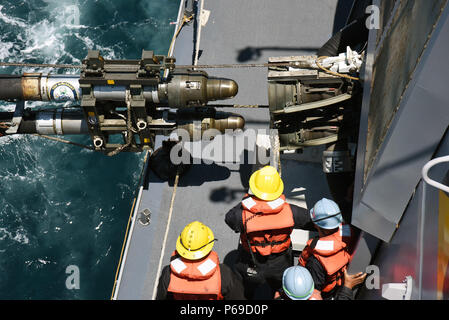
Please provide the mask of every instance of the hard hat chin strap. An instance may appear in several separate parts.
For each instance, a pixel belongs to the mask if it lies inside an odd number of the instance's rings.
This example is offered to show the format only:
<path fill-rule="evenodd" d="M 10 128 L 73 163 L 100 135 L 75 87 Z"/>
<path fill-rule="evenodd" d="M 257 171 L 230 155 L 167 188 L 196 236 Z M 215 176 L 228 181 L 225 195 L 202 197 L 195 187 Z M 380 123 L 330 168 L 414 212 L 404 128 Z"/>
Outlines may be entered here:
<path fill-rule="evenodd" d="M 205 247 L 211 243 L 215 241 L 218 241 L 218 239 L 214 239 L 202 246 L 196 249 L 191 249 L 186 247 L 183 243 L 181 237 L 180 239 L 180 243 L 186 250 L 191 251 L 196 251 L 200 250 Z"/>
<path fill-rule="evenodd" d="M 328 219 L 335 217 L 342 214 L 341 213 L 340 211 L 339 213 L 323 218 L 315 220 L 313 220 L 311 221 L 315 223 L 318 222 Z"/>

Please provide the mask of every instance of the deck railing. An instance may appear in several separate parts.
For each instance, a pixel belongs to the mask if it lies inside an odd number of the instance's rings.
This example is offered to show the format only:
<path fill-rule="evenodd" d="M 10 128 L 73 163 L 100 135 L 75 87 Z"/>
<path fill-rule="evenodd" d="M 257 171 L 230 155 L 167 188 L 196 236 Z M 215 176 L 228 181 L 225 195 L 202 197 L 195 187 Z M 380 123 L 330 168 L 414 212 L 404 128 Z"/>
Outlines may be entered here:
<path fill-rule="evenodd" d="M 427 184 L 440 190 L 449 193 L 449 186 L 445 185 L 434 180 L 428 177 L 429 172 L 431 168 L 439 164 L 449 162 L 449 156 L 445 156 L 431 160 L 423 167 L 422 171 L 423 183 L 422 198 L 421 209 L 420 226 L 419 259 L 418 292 L 418 299 L 422 301 L 422 279 L 423 275 L 424 243 L 424 230 L 426 210 L 426 188 Z"/>

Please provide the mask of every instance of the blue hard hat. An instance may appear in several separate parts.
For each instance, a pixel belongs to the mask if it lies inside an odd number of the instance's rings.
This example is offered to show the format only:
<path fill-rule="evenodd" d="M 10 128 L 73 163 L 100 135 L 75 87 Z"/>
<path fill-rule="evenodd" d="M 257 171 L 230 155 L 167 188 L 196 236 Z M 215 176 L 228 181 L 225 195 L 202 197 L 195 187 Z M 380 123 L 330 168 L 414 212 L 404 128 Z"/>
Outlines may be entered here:
<path fill-rule="evenodd" d="M 333 229 L 338 228 L 343 221 L 340 209 L 338 205 L 334 201 L 324 198 L 319 200 L 310 211 L 310 215 L 313 222 L 320 228 L 329 230 Z"/>
<path fill-rule="evenodd" d="M 306 268 L 299 266 L 290 267 L 284 271 L 282 280 L 283 288 L 284 293 L 292 300 L 308 300 L 312 295 L 314 291 L 314 282 L 310 273 Z"/>

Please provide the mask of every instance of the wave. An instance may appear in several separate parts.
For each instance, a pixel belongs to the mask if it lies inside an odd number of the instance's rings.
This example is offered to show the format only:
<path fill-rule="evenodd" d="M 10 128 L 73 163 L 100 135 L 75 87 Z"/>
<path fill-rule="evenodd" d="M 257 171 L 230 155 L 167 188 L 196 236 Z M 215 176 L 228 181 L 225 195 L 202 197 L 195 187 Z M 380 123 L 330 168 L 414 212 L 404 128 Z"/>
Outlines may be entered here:
<path fill-rule="evenodd" d="M 7 24 L 24 28 L 26 28 L 27 24 L 26 23 L 23 19 L 12 17 L 9 16 L 3 13 L 4 6 L 2 5 L 0 5 L 0 20 Z"/>
<path fill-rule="evenodd" d="M 66 14 L 67 4 L 74 2 L 54 1 L 47 1 L 49 6 L 42 8 L 47 11 L 47 18 L 40 19 L 32 18 L 26 20 L 8 15 L 4 6 L 0 4 L 0 21 L 3 22 L 0 26 L 0 57 L 1 61 L 21 62 L 58 63 L 79 64 L 87 53 L 88 49 L 98 49 L 105 53 L 105 57 L 110 59 L 117 58 L 114 48 L 103 46 L 96 44 L 95 39 L 90 38 L 89 34 L 92 34 L 95 28 L 80 24 L 70 23 Z M 54 69 L 47 68 L 43 69 L 31 68 L 14 68 L 12 73 L 17 73 L 22 71 L 29 72 L 55 72 Z M 101 37 L 102 31 L 95 30 L 96 36 Z M 64 70 L 64 73 L 73 73 L 78 71 Z M 75 54 L 73 54 L 74 49 L 69 47 L 77 47 Z"/>

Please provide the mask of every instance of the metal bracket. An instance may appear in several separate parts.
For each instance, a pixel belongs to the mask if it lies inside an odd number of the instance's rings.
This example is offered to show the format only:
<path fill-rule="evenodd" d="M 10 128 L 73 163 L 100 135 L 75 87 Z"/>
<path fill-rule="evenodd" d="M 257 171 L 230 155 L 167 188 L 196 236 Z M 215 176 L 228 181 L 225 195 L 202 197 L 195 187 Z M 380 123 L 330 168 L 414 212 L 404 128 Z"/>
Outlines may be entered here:
<path fill-rule="evenodd" d="M 14 134 L 16 134 L 20 126 L 22 119 L 25 106 L 25 101 L 19 101 L 16 103 L 16 107 L 14 112 L 14 116 L 12 120 L 12 125 L 4 132 L 9 135 Z"/>
<path fill-rule="evenodd" d="M 382 297 L 388 300 L 411 300 L 411 296 L 413 287 L 413 278 L 410 276 L 406 276 L 405 280 L 401 283 L 392 283 L 384 284 L 382 287 Z"/>
<path fill-rule="evenodd" d="M 295 105 L 289 106 L 283 109 L 284 110 L 279 110 L 273 111 L 273 114 L 287 113 L 294 113 L 309 110 L 321 108 L 339 103 L 346 101 L 352 98 L 351 94 L 344 93 L 334 97 L 313 102 L 301 104 L 302 105 Z"/>
<path fill-rule="evenodd" d="M 137 150 L 151 149 L 154 143 L 153 135 L 150 131 L 150 125 L 152 121 L 152 117 L 147 111 L 147 101 L 143 94 L 143 86 L 157 86 L 160 82 L 161 72 L 167 69 L 174 68 L 175 58 L 167 57 L 160 55 L 154 55 L 153 51 L 142 50 L 142 58 L 139 60 L 105 60 L 100 54 L 99 50 L 90 50 L 85 60 L 83 60 L 83 70 L 79 81 L 82 92 L 81 106 L 83 109 L 88 126 L 91 138 L 97 151 L 117 150 L 117 148 L 124 147 L 124 144 L 113 144 L 109 143 L 109 139 L 111 131 L 104 127 L 105 121 L 109 119 L 108 116 L 111 111 L 111 107 L 99 104 L 93 94 L 93 90 L 94 86 L 124 86 L 130 89 L 130 108 L 129 119 L 132 128 L 137 127 L 139 138 L 139 142 L 135 142 L 134 137 L 125 150 Z M 123 126 L 122 134 L 127 130 L 127 126 Z"/>
<path fill-rule="evenodd" d="M 348 172 L 352 171 L 352 161 L 351 156 L 349 150 L 343 151 L 323 151 L 322 161 L 323 167 L 323 173 L 335 173 Z"/>
<path fill-rule="evenodd" d="M 173 57 L 167 57 L 163 55 L 154 55 L 153 51 L 149 51 L 143 50 L 142 53 L 142 57 L 140 63 L 140 68 L 137 73 L 137 78 L 157 78 L 159 81 L 161 71 L 169 70 L 172 71 L 175 69 L 175 63 L 176 59 Z"/>
<path fill-rule="evenodd" d="M 99 54 L 101 53 L 97 50 L 89 50 L 86 58 L 83 62 L 84 66 L 84 70 L 83 70 L 86 76 L 103 77 L 104 73 L 104 58 Z"/>
<path fill-rule="evenodd" d="M 96 106 L 96 100 L 94 96 L 93 97 L 92 86 L 89 84 L 80 84 L 82 95 L 81 106 L 83 110 L 88 127 L 89 132 L 93 143 L 96 150 L 98 151 L 104 148 L 106 143 L 105 138 L 100 128 L 100 121 L 98 112 Z"/>
<path fill-rule="evenodd" d="M 130 85 L 130 98 L 131 96 L 130 104 L 132 116 L 136 124 L 140 140 L 140 143 L 144 149 L 148 149 L 152 147 L 152 141 L 150 132 L 148 127 L 152 120 L 151 116 L 148 115 L 146 109 L 146 101 L 143 95 L 143 89 L 141 85 Z"/>
<path fill-rule="evenodd" d="M 145 209 L 140 212 L 139 211 L 139 216 L 138 220 L 141 225 L 146 226 L 150 224 L 151 222 L 151 211 L 147 208 L 145 208 Z"/>
<path fill-rule="evenodd" d="M 137 74 L 137 77 L 154 77 L 159 78 L 161 69 L 160 60 L 163 60 L 164 56 L 155 56 L 153 52 L 154 51 L 149 51 L 143 50 L 142 53 L 142 58 L 140 62 L 140 68 Z"/>

